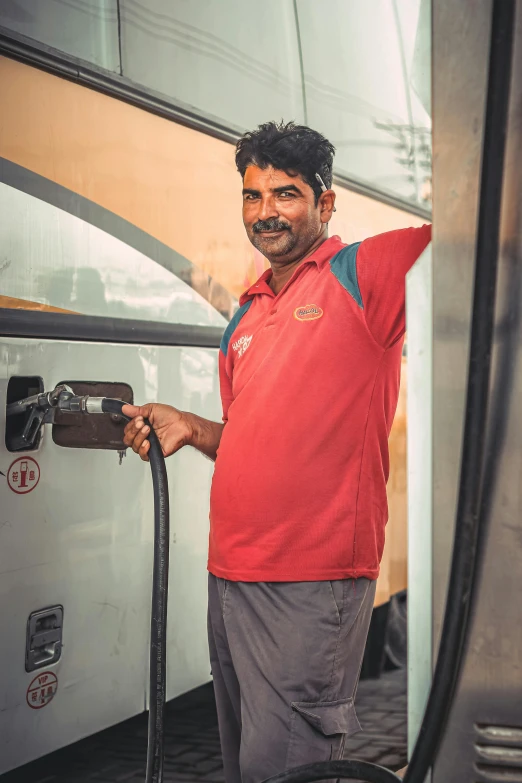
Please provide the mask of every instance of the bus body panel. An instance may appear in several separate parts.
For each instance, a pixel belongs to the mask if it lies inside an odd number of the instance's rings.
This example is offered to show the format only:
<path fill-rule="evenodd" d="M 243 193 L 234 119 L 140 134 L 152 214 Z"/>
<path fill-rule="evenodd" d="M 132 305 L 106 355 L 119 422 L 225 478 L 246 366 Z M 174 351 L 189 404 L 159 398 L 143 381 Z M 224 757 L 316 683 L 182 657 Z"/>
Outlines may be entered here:
<path fill-rule="evenodd" d="M 51 425 L 46 425 L 38 450 L 20 453 L 7 452 L 3 436 L 0 442 L 1 497 L 0 504 L 0 602 L 3 630 L 0 649 L 0 773 L 143 711 L 147 704 L 148 659 L 153 531 L 153 497 L 149 466 L 132 453 L 121 460 L 117 451 L 60 448 L 52 440 Z M 61 381 L 88 380 L 121 381 L 131 384 L 136 399 L 171 400 L 207 418 L 220 419 L 216 349 L 138 346 L 2 338 L 2 363 L 1 424 L 5 416 L 5 393 L 8 376 L 40 376 L 48 390 Z M 189 448 L 167 460 L 171 508 L 170 595 L 168 637 L 168 699 L 199 685 L 210 679 L 206 634 L 206 564 L 208 533 L 208 508 L 212 463 Z M 25 672 L 26 625 L 33 611 L 63 605 L 63 651 L 57 664 Z M 16 493 L 7 483 L 10 465 L 21 456 L 36 461 L 41 473 L 37 486 L 25 494 Z M 55 696 L 44 706 L 30 703 L 28 689 L 35 677 L 51 670 L 59 680 Z"/>

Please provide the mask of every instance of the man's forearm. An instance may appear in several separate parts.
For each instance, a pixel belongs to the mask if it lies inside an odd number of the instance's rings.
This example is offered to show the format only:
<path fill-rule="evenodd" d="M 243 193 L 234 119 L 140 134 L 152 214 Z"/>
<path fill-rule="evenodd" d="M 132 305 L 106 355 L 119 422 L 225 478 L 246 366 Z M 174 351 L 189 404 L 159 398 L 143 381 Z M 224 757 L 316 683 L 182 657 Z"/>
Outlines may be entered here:
<path fill-rule="evenodd" d="M 216 422 L 203 418 L 191 413 L 184 413 L 190 426 L 191 434 L 187 441 L 187 445 L 191 445 L 206 456 L 215 461 L 223 430 L 225 425 L 221 423 Z"/>

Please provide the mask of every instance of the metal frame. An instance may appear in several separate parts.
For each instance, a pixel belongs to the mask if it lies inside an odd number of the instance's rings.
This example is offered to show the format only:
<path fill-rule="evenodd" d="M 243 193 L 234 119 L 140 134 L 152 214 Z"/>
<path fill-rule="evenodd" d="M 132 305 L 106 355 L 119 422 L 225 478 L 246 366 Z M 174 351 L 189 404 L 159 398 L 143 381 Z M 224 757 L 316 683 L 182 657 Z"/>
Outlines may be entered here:
<path fill-rule="evenodd" d="M 36 311 L 0 308 L 0 337 L 20 337 L 74 341 L 165 346 L 186 346 L 206 348 L 218 348 L 224 331 L 219 328 L 162 322 Z"/>
<path fill-rule="evenodd" d="M 502 198 L 496 292 L 492 285 L 486 287 L 495 305 L 495 331 L 487 416 L 483 417 L 486 446 L 484 465 L 480 466 L 481 496 L 472 513 L 481 519 L 482 528 L 476 545 L 467 544 L 466 551 L 476 551 L 477 560 L 464 661 L 451 711 L 433 770 L 433 783 L 522 781 L 522 718 L 520 690 L 522 663 L 522 631 L 520 607 L 522 520 L 522 496 L 520 492 L 520 466 L 522 462 L 522 421 L 520 416 L 522 320 L 522 247 L 521 243 L 522 179 L 519 166 L 522 116 L 522 0 L 517 0 L 508 120 L 505 127 L 506 147 L 502 188 L 495 184 L 487 191 L 493 198 Z M 456 14 L 453 0 L 433 0 L 433 53 L 435 137 L 434 207 L 437 218 L 433 250 L 433 638 L 435 654 L 441 632 L 454 535 L 461 452 L 470 460 L 463 443 L 472 302 L 477 241 L 482 252 L 485 245 L 478 228 L 483 216 L 478 210 L 482 159 L 488 144 L 487 128 L 493 112 L 486 102 L 487 86 L 501 71 L 496 57 L 488 74 L 488 51 L 494 10 L 512 4 L 480 0 L 460 4 Z M 459 597 L 452 588 L 446 600 L 458 607 Z M 467 534 L 469 524 L 460 527 Z"/>

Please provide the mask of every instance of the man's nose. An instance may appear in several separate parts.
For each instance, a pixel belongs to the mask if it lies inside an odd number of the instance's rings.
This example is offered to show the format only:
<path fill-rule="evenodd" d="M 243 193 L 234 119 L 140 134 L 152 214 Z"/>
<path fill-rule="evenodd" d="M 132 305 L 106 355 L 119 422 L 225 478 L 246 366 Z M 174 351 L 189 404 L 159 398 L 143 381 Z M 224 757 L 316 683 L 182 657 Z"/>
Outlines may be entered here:
<path fill-rule="evenodd" d="M 258 219 L 262 220 L 266 220 L 273 217 L 278 217 L 279 215 L 278 211 L 276 207 L 275 199 L 271 195 L 266 197 L 262 198 L 260 203 Z"/>

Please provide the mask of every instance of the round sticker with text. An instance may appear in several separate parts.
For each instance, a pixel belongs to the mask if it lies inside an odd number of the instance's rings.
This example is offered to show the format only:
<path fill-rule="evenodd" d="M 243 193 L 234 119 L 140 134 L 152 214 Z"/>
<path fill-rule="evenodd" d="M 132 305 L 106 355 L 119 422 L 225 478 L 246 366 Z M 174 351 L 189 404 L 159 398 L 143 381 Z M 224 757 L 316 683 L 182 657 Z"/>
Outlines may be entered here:
<path fill-rule="evenodd" d="M 36 460 L 30 457 L 25 456 L 17 459 L 10 465 L 7 476 L 8 487 L 14 492 L 18 494 L 26 494 L 32 491 L 38 484 L 40 477 L 40 469 Z"/>
<path fill-rule="evenodd" d="M 27 690 L 26 698 L 28 706 L 34 709 L 40 709 L 48 705 L 56 693 L 58 685 L 58 680 L 55 674 L 50 671 L 45 671 L 35 677 L 31 682 Z"/>

